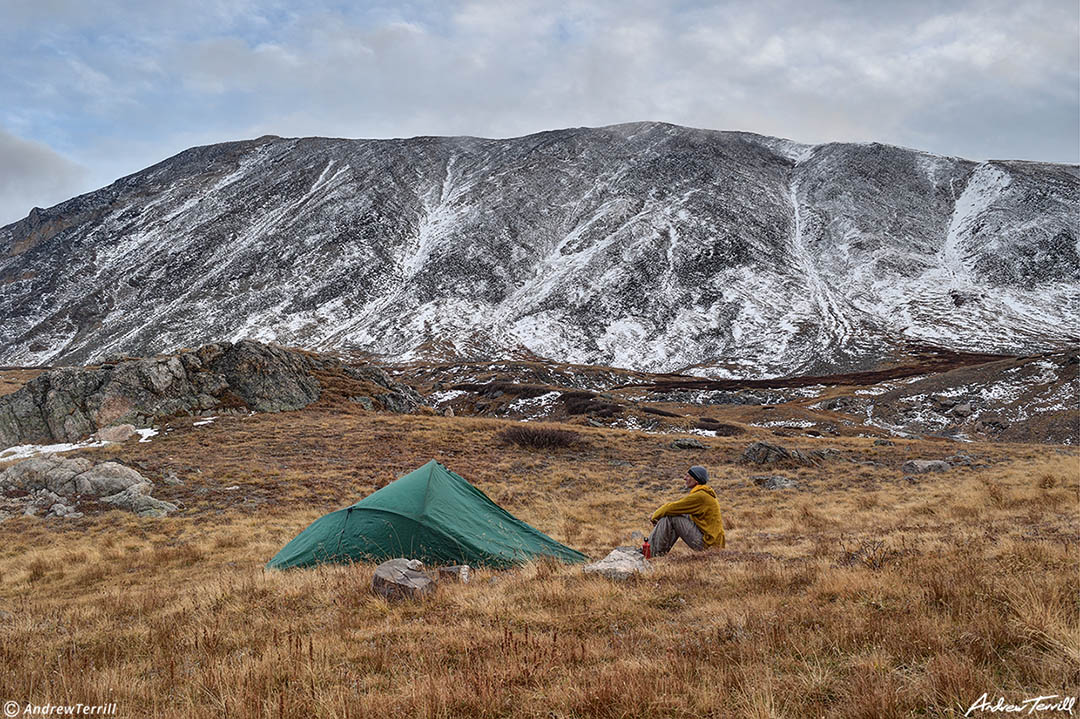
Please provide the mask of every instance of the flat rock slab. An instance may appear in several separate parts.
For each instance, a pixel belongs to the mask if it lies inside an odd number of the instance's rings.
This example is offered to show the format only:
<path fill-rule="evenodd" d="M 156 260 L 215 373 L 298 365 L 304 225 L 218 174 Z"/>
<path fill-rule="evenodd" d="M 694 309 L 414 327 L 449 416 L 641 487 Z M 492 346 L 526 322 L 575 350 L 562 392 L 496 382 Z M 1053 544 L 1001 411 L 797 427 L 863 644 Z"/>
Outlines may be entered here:
<path fill-rule="evenodd" d="M 622 581 L 635 575 L 651 571 L 652 567 L 638 550 L 619 547 L 614 549 L 603 559 L 597 562 L 583 566 L 583 572 L 587 574 L 598 574 L 613 580 Z"/>
<path fill-rule="evenodd" d="M 372 581 L 372 588 L 375 593 L 390 600 L 421 598 L 435 591 L 437 583 L 423 571 L 423 564 L 417 559 L 395 558 L 382 563 L 376 568 Z"/>
<path fill-rule="evenodd" d="M 699 440 L 692 438 L 677 438 L 671 443 L 671 447 L 677 449 L 706 449 L 707 447 L 704 443 Z"/>
<path fill-rule="evenodd" d="M 921 474 L 931 472 L 941 472 L 951 470 L 951 465 L 947 462 L 939 460 L 909 460 L 903 464 L 901 470 L 906 475 Z"/>
<path fill-rule="evenodd" d="M 796 480 L 787 477 L 776 475 L 758 475 L 750 478 L 753 483 L 757 486 L 769 490 L 775 490 L 795 488 L 799 485 Z"/>

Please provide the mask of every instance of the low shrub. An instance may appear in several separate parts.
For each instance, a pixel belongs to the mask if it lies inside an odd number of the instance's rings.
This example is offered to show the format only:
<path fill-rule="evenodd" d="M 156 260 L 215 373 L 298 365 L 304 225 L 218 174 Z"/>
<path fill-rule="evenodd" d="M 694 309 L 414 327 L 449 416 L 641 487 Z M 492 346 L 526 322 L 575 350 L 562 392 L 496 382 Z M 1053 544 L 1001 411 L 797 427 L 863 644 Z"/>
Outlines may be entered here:
<path fill-rule="evenodd" d="M 586 392 L 567 392 L 560 397 L 569 415 L 581 415 L 586 414 L 598 417 L 613 417 L 622 413 L 623 407 L 619 404 L 598 399 L 596 394 Z"/>
<path fill-rule="evenodd" d="M 740 426 L 723 423 L 708 417 L 702 417 L 697 421 L 696 428 L 715 432 L 717 436 L 737 436 L 746 432 Z"/>
<path fill-rule="evenodd" d="M 676 418 L 683 417 L 680 414 L 661 409 L 648 406 L 642 406 L 641 409 L 644 413 L 667 417 Z"/>
<path fill-rule="evenodd" d="M 533 449 L 546 449 L 568 447 L 577 444 L 580 440 L 580 435 L 574 431 L 525 425 L 518 425 L 502 431 L 498 436 L 503 442 Z"/>

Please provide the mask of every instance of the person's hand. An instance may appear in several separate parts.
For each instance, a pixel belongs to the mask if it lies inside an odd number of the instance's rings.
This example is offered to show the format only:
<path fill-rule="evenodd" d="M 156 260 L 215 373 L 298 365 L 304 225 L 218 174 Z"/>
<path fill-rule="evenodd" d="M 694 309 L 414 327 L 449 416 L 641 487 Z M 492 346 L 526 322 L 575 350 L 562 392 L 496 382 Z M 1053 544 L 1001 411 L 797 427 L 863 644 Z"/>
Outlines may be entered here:
<path fill-rule="evenodd" d="M 651 523 L 652 525 L 656 525 L 658 521 L 658 520 L 654 518 L 650 518 Z"/>

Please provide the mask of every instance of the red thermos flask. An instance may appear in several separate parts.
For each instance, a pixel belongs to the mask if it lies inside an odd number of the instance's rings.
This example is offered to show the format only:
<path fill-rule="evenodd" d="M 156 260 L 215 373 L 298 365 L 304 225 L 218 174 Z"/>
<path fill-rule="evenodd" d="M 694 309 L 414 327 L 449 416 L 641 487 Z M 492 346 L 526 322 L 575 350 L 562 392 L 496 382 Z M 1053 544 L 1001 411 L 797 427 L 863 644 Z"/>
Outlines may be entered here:
<path fill-rule="evenodd" d="M 651 548 L 648 539 L 646 538 L 643 543 L 642 548 L 642 552 L 645 559 L 651 559 Z"/>

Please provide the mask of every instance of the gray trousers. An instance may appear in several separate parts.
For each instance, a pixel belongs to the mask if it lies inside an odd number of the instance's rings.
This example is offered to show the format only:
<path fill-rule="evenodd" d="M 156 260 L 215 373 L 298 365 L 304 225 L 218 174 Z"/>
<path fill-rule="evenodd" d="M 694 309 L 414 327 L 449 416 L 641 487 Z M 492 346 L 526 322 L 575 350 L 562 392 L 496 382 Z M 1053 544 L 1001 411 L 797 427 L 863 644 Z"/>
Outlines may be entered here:
<path fill-rule="evenodd" d="M 655 526 L 648 539 L 652 556 L 661 556 L 667 553 L 680 537 L 693 551 L 704 551 L 703 534 L 689 515 L 675 515 L 662 517 Z"/>

